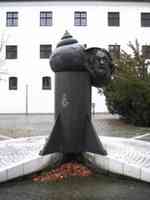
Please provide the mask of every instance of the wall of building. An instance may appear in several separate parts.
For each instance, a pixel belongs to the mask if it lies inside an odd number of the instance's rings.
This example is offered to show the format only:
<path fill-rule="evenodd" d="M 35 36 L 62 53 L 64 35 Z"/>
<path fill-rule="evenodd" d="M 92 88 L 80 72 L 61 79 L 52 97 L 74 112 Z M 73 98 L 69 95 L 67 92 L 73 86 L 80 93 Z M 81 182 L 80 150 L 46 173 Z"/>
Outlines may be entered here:
<path fill-rule="evenodd" d="M 51 1 L 49 2 L 40 1 L 42 2 L 16 2 L 10 3 L 0 2 L 0 33 L 5 39 L 7 45 L 18 45 L 18 59 L 10 60 L 5 60 L 4 65 L 5 69 L 9 72 L 6 76 L 1 75 L 2 80 L 0 84 L 1 99 L 0 104 L 0 113 L 25 113 L 27 109 L 29 113 L 50 113 L 54 112 L 54 74 L 50 68 L 48 59 L 40 59 L 40 44 L 52 44 L 53 50 L 65 31 L 67 30 L 82 44 L 87 44 L 87 47 L 94 47 L 92 46 L 102 47 L 108 49 L 108 44 L 117 44 L 121 45 L 121 48 L 128 50 L 127 45 L 128 41 L 133 41 L 137 38 L 141 44 L 150 44 L 150 28 L 143 28 L 140 24 L 140 12 L 150 12 L 150 3 L 120 2 L 102 2 L 104 1 L 96 2 L 74 2 L 76 1 L 68 2 Z M 92 101 L 96 104 L 95 108 L 96 112 L 107 112 L 107 108 L 105 104 L 105 98 L 97 93 L 97 89 L 93 88 Z M 18 27 L 6 27 L 6 11 L 19 11 L 19 23 Z M 47 27 L 40 27 L 40 11 L 53 11 L 53 26 Z M 87 26 L 74 26 L 74 11 L 87 11 Z M 107 12 L 120 12 L 120 27 L 108 27 L 107 22 Z M 18 90 L 12 91 L 8 89 L 8 76 L 14 76 L 18 77 Z M 52 80 L 52 90 L 42 90 L 42 76 L 51 76 Z M 5 47 L 3 50 L 3 57 L 5 58 Z"/>

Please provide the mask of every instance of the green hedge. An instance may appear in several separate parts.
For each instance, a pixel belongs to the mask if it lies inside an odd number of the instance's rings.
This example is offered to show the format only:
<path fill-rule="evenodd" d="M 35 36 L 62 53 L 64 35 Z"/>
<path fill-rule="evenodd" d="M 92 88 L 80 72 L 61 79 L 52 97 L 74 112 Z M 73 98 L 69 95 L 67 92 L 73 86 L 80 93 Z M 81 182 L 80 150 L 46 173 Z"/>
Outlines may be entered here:
<path fill-rule="evenodd" d="M 110 84 L 105 88 L 104 93 L 106 97 L 106 103 L 110 112 L 113 114 L 118 114 L 129 122 L 136 125 L 143 126 L 150 126 L 150 84 L 145 81 L 133 80 L 123 80 L 120 79 L 116 80 L 112 80 Z"/>

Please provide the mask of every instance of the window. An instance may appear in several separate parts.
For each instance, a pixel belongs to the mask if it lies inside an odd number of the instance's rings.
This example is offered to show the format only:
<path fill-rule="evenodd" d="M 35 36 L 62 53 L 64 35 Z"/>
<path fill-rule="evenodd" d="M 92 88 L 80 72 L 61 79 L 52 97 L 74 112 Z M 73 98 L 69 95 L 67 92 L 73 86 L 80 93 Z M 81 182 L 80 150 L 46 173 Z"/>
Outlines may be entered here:
<path fill-rule="evenodd" d="M 40 58 L 49 58 L 50 55 L 52 51 L 52 45 L 40 45 Z"/>
<path fill-rule="evenodd" d="M 74 25 L 77 26 L 86 26 L 87 24 L 87 12 L 75 12 L 74 15 Z"/>
<path fill-rule="evenodd" d="M 18 26 L 18 12 L 7 12 L 6 15 L 7 13 L 6 18 L 6 26 Z"/>
<path fill-rule="evenodd" d="M 118 12 L 108 12 L 108 26 L 120 26 L 120 13 Z"/>
<path fill-rule="evenodd" d="M 43 77 L 42 80 L 42 89 L 45 90 L 51 90 L 51 77 L 45 76 L 47 77 Z"/>
<path fill-rule="evenodd" d="M 52 12 L 40 12 L 40 26 L 52 26 Z"/>
<path fill-rule="evenodd" d="M 17 46 L 15 45 L 7 45 L 6 48 L 6 59 L 17 59 Z"/>
<path fill-rule="evenodd" d="M 17 90 L 17 77 L 9 77 L 9 90 Z"/>
<path fill-rule="evenodd" d="M 144 58 L 146 59 L 150 59 L 150 45 L 143 45 L 142 48 L 142 53 Z"/>
<path fill-rule="evenodd" d="M 120 56 L 120 45 L 109 45 L 109 52 L 112 58 L 119 58 Z"/>
<path fill-rule="evenodd" d="M 141 26 L 144 27 L 150 27 L 150 13 L 141 13 Z"/>

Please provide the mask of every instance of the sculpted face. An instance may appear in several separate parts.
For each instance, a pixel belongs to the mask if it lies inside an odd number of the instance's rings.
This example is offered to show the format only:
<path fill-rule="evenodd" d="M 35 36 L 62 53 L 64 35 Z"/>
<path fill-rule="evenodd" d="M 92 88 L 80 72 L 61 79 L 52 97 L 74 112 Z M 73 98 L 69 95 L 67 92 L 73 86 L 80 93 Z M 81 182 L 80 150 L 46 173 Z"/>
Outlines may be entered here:
<path fill-rule="evenodd" d="M 86 50 L 85 62 L 85 66 L 90 73 L 92 84 L 93 86 L 100 87 L 104 86 L 110 80 L 113 68 L 112 61 L 112 60 L 109 54 L 106 50 L 99 48 L 90 48 Z"/>
<path fill-rule="evenodd" d="M 97 48 L 98 47 L 85 49 L 83 46 L 78 43 L 78 41 L 73 38 L 72 37 L 68 32 L 66 32 L 59 43 L 58 43 L 57 47 L 50 57 L 50 65 L 52 69 L 54 72 L 71 71 L 88 71 L 90 75 L 91 81 L 92 86 L 98 87 L 102 87 L 107 84 L 108 81 L 110 80 L 113 69 L 112 59 L 111 58 L 109 54 L 105 49 Z"/>

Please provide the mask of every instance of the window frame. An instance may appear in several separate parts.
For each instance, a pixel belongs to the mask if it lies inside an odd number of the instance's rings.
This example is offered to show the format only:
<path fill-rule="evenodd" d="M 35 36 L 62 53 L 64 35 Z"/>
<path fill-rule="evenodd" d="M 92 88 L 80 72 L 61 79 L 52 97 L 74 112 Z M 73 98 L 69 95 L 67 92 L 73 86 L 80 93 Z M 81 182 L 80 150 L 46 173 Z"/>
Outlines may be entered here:
<path fill-rule="evenodd" d="M 6 26 L 9 27 L 17 27 L 18 26 L 18 22 L 19 16 L 18 18 L 19 13 L 16 11 L 9 11 L 7 12 L 6 13 Z"/>
<path fill-rule="evenodd" d="M 8 59 L 17 59 L 18 57 L 18 46 L 16 45 L 6 45 L 5 54 L 5 58 Z"/>
<path fill-rule="evenodd" d="M 9 78 L 9 90 L 17 90 L 18 88 L 18 78 L 14 76 L 10 77 Z M 14 85 L 14 83 L 15 83 L 15 84 Z"/>
<path fill-rule="evenodd" d="M 40 44 L 40 59 L 49 59 L 50 56 L 52 52 L 52 45 L 50 44 Z M 46 47 L 47 45 L 47 49 L 43 49 Z M 50 53 L 49 50 L 48 49 L 50 49 Z"/>
<path fill-rule="evenodd" d="M 150 59 L 150 45 L 142 45 L 142 54 L 145 59 Z"/>
<path fill-rule="evenodd" d="M 74 26 L 87 26 L 87 11 L 75 11 L 74 14 Z"/>
<path fill-rule="evenodd" d="M 119 59 L 120 57 L 120 45 L 118 44 L 111 44 L 108 46 L 108 50 L 112 58 L 116 58 Z M 112 47 L 113 49 L 114 50 L 111 49 Z"/>
<path fill-rule="evenodd" d="M 46 26 L 53 26 L 53 12 L 51 11 L 40 11 L 40 25 L 41 27 Z M 49 15 L 51 16 L 48 16 Z"/>
<path fill-rule="evenodd" d="M 108 26 L 111 27 L 120 27 L 120 12 L 116 11 L 118 12 L 108 12 Z"/>
<path fill-rule="evenodd" d="M 150 12 L 142 12 L 141 15 L 141 27 L 150 27 Z M 145 15 L 145 16 L 144 17 L 144 15 Z M 146 17 L 146 15 L 147 15 L 147 16 Z M 145 22 L 145 20 L 146 20 L 146 21 Z"/>
<path fill-rule="evenodd" d="M 52 86 L 51 88 L 51 77 L 49 76 L 43 76 L 42 79 L 42 90 L 51 90 Z M 47 83 L 48 80 L 48 85 Z M 46 83 L 46 84 L 45 85 L 45 83 Z"/>

